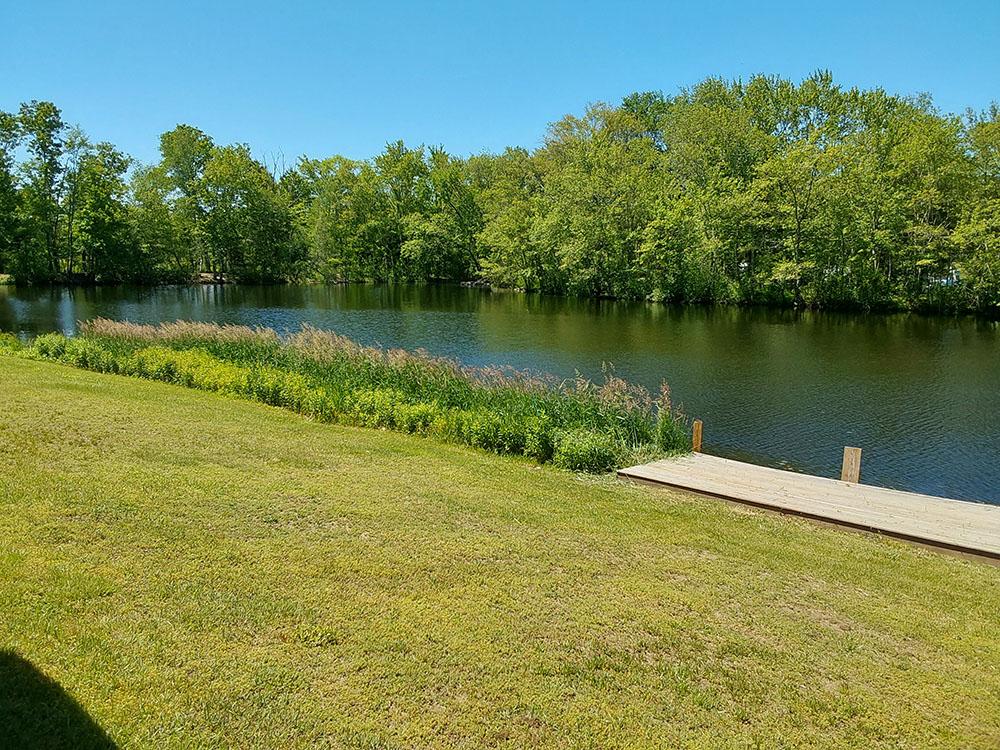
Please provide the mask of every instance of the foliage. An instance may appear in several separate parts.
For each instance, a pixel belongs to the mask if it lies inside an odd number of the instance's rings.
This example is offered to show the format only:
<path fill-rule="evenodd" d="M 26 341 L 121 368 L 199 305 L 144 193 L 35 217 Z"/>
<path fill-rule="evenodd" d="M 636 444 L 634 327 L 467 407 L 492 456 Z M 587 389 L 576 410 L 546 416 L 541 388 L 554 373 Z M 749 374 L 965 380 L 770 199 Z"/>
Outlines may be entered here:
<path fill-rule="evenodd" d="M 0 353 L 11 353 L 21 351 L 23 348 L 23 344 L 14 334 L 3 332 L 0 335 Z"/>
<path fill-rule="evenodd" d="M 180 322 L 149 327 L 100 319 L 84 324 L 81 338 L 48 333 L 37 337 L 25 354 L 92 370 L 141 377 L 229 395 L 289 409 L 320 420 L 417 434 L 502 454 L 521 455 L 578 471 L 605 472 L 620 464 L 686 449 L 689 444 L 684 418 L 672 410 L 668 398 L 655 402 L 646 391 L 608 373 L 601 385 L 580 378 L 567 383 L 507 369 L 463 367 L 456 362 L 419 353 L 363 347 L 344 337 L 307 327 L 284 340 L 271 329 Z"/>
<path fill-rule="evenodd" d="M 191 278 L 198 272 L 260 282 L 310 278 L 328 281 L 471 281 L 549 293 L 670 301 L 870 308 L 919 308 L 1000 313 L 1000 108 L 958 117 L 940 113 L 927 96 L 901 97 L 876 89 L 843 88 L 822 70 L 799 82 L 759 75 L 745 82 L 708 79 L 671 97 L 654 91 L 629 94 L 618 107 L 600 103 L 552 124 L 541 148 L 457 158 L 442 150 L 393 142 L 371 160 L 304 158 L 280 175 L 253 158 L 247 145 L 218 146 L 199 129 L 183 124 L 161 136 L 159 164 L 135 167 L 126 182 L 127 159 L 105 143 L 93 146 L 79 130 L 67 126 L 52 103 L 31 101 L 16 114 L 0 114 L 0 270 L 20 280 L 164 281 Z"/>
<path fill-rule="evenodd" d="M 553 459 L 553 463 L 557 466 L 575 471 L 582 471 L 598 473 L 608 471 L 616 466 L 617 460 L 615 445 L 604 435 L 584 430 L 573 430 L 560 433 L 556 440 Z"/>

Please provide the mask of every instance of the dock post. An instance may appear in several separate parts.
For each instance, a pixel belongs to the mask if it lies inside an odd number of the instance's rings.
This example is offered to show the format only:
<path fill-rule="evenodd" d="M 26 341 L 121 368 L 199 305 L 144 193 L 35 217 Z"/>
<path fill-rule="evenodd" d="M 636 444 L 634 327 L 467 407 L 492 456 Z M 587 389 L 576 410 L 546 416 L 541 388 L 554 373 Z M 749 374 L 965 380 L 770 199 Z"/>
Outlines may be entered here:
<path fill-rule="evenodd" d="M 845 446 L 844 451 L 842 468 L 841 481 L 854 483 L 858 483 L 860 479 L 861 457 L 862 452 L 861 448 Z"/>
<path fill-rule="evenodd" d="M 703 424 L 701 419 L 694 419 L 692 427 L 692 448 L 693 452 L 701 452 L 702 446 L 702 440 Z"/>

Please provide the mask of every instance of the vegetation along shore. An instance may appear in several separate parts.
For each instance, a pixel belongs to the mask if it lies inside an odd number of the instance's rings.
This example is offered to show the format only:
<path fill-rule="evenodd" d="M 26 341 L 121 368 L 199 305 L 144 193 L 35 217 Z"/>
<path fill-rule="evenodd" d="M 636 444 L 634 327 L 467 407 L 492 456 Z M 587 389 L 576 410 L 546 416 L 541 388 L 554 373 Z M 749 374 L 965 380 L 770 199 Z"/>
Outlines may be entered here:
<path fill-rule="evenodd" d="M 250 281 L 435 281 L 472 282 L 558 294 L 667 301 L 859 308 L 1000 311 L 1000 108 L 958 116 L 940 112 L 928 96 L 896 96 L 877 89 L 844 88 L 824 71 L 797 82 L 762 74 L 741 82 L 710 78 L 675 95 L 638 91 L 614 105 L 601 103 L 551 124 L 541 147 L 459 157 L 441 148 L 392 143 L 370 160 L 304 157 L 292 166 L 263 164 L 245 144 L 221 145 L 193 125 L 179 125 L 160 137 L 161 160 L 139 165 L 112 144 L 92 141 L 50 102 L 28 101 L 15 113 L 0 113 L 0 271 L 21 283 L 157 283 L 205 278 Z"/>
<path fill-rule="evenodd" d="M 336 334 L 307 327 L 283 339 L 271 329 L 183 322 L 147 326 L 99 319 L 83 324 L 79 338 L 45 333 L 26 347 L 12 335 L 0 335 L 0 351 L 66 363 L 87 369 L 159 380 L 283 407 L 319 420 L 408 432 L 504 454 L 520 455 L 573 470 L 600 472 L 688 449 L 689 443 L 684 418 L 672 408 L 666 383 L 655 400 L 645 388 L 630 384 L 609 371 L 600 385 L 580 377 L 566 382 L 505 368 L 474 368 L 423 353 L 365 347 Z"/>

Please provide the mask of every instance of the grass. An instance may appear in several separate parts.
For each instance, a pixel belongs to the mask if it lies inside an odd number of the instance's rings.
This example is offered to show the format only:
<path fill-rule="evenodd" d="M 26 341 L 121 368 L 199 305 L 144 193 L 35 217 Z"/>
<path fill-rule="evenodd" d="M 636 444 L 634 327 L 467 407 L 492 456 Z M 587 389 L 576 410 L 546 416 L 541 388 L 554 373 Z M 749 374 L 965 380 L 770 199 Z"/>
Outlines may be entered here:
<path fill-rule="evenodd" d="M 37 338 L 23 354 L 95 370 L 159 380 L 281 406 L 320 420 L 401 431 L 480 448 L 500 454 L 522 455 L 570 469 L 597 473 L 687 449 L 689 442 L 683 417 L 672 410 L 666 383 L 655 401 L 647 391 L 607 372 L 601 386 L 582 378 L 564 381 L 505 368 L 474 368 L 423 353 L 365 347 L 333 333 L 307 327 L 284 339 L 271 329 L 183 322 L 146 326 L 100 319 L 84 324 L 80 339 L 50 333 Z M 21 350 L 20 342 L 9 335 L 0 342 L 0 349 Z"/>
<path fill-rule="evenodd" d="M 103 734 L 128 747 L 705 747 L 996 748 L 1000 734 L 1000 569 L 887 540 L 726 505 L 717 501 L 628 485 L 402 434 L 318 423 L 280 409 L 156 382 L 88 372 L 47 362 L 0 355 L 0 652 L 0 716 L 43 716 L 24 702 L 56 691 L 100 745 Z M 0 720 L 0 746 L 30 746 L 32 727 Z M 35 671 L 44 689 L 14 692 Z M 11 659 L 18 666 L 13 679 L 1 669 Z"/>

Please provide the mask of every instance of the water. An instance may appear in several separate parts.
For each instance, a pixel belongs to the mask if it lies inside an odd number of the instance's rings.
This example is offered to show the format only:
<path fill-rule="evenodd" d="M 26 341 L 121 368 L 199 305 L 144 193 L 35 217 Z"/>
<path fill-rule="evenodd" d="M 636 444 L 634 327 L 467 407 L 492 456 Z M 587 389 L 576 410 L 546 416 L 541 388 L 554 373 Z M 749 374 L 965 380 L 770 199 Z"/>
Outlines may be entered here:
<path fill-rule="evenodd" d="M 599 378 L 604 362 L 614 363 L 617 374 L 656 390 L 664 378 L 687 414 L 704 419 L 706 452 L 827 476 L 838 476 L 844 444 L 863 447 L 862 480 L 868 483 L 1000 504 L 1000 327 L 997 322 L 907 315 L 869 315 L 689 307 L 555 298 L 443 286 L 293 286 L 236 286 L 58 289 L 0 288 L 0 330 L 29 334 L 75 330 L 76 321 L 99 316 L 151 323 L 178 318 L 296 329 L 304 322 L 370 343 L 426 350 L 474 364 L 505 364 L 570 377 L 577 373 Z"/>

